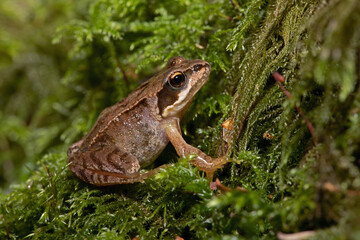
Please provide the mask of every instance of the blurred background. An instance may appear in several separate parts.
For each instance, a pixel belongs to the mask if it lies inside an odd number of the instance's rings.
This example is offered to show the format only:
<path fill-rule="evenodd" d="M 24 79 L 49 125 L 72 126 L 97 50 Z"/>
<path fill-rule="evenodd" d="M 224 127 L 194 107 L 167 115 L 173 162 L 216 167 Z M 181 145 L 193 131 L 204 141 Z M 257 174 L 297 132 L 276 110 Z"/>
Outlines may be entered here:
<path fill-rule="evenodd" d="M 24 181 L 28 177 L 34 166 L 36 157 L 42 154 L 48 146 L 56 146 L 59 141 L 61 133 L 66 127 L 67 112 L 63 100 L 67 92 L 61 83 L 61 79 L 68 67 L 67 54 L 69 47 L 65 42 L 57 45 L 51 43 L 58 26 L 76 15 L 81 16 L 87 1 L 72 1 L 68 0 L 56 1 L 16 0 L 1 0 L 0 5 L 0 111 L 0 188 L 6 188 L 11 182 Z"/>

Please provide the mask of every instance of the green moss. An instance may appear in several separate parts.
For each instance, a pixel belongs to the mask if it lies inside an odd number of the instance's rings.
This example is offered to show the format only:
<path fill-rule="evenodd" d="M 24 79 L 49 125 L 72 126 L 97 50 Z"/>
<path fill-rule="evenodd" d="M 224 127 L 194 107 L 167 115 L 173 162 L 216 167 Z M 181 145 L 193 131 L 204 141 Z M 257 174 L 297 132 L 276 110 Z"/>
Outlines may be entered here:
<path fill-rule="evenodd" d="M 65 0 L 55 3 L 33 0 L 24 1 L 22 12 L 17 12 L 19 1 L 3 0 L 0 5 L 0 44 L 0 73 L 3 78 L 0 82 L 0 159 L 2 186 L 0 216 L 0 238 L 21 239 L 25 238 L 36 239 L 170 239 L 180 236 L 185 239 L 275 239 L 278 232 L 316 231 L 315 239 L 357 239 L 359 233 L 360 145 L 359 119 L 360 91 L 359 5 L 356 0 L 305 1 L 201 1 L 191 2 L 186 0 L 176 1 L 120 1 L 108 0 L 86 1 L 80 4 Z M 172 163 L 170 167 L 142 183 L 109 187 L 95 187 L 82 182 L 66 169 L 66 151 L 69 145 L 88 132 L 101 110 L 123 98 L 144 80 L 157 72 L 173 55 L 182 55 L 187 58 L 204 58 L 212 65 L 211 79 L 197 95 L 183 122 L 183 132 L 187 141 L 215 157 L 224 150 L 221 122 L 230 117 L 236 122 L 229 154 L 233 160 L 215 175 L 225 185 L 231 188 L 228 192 L 210 190 L 205 174 L 190 165 L 187 158 L 178 160 L 170 146 L 160 158 L 160 162 Z M 293 95 L 289 100 L 275 82 L 271 75 L 276 70 L 285 77 L 284 87 Z M 303 117 L 294 109 L 299 106 L 316 130 L 311 134 Z M 238 186 L 246 188 L 247 192 L 236 190 Z"/>

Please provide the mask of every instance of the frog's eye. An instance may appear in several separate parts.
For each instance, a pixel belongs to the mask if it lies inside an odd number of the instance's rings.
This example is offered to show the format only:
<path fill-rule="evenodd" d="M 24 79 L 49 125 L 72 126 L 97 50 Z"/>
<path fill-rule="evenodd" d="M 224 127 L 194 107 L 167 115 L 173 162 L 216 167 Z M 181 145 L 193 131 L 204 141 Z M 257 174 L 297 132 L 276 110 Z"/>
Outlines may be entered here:
<path fill-rule="evenodd" d="M 175 72 L 168 78 L 167 82 L 171 89 L 176 90 L 180 90 L 185 87 L 187 82 L 185 74 L 184 74 L 181 72 Z"/>

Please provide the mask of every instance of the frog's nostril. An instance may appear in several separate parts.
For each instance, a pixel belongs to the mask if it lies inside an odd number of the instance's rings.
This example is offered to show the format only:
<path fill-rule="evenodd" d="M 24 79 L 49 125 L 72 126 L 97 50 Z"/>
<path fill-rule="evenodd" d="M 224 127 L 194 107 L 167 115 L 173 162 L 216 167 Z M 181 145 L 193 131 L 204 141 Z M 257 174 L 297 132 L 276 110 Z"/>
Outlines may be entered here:
<path fill-rule="evenodd" d="M 197 65 L 194 65 L 193 69 L 195 70 L 193 71 L 198 71 L 204 66 L 200 64 L 196 64 Z"/>

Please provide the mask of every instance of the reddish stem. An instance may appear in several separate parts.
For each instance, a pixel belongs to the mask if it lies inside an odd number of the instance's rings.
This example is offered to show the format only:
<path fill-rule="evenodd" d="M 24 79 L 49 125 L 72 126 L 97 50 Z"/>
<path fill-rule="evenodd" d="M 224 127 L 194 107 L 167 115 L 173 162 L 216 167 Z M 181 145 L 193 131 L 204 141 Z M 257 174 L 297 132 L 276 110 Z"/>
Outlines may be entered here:
<path fill-rule="evenodd" d="M 317 137 L 315 131 L 315 129 L 311 122 L 308 119 L 303 113 L 300 108 L 297 104 L 295 104 L 295 108 L 297 111 L 305 121 L 308 128 L 311 134 L 315 145 L 317 145 Z M 282 83 L 285 82 L 285 78 L 280 74 L 277 72 L 273 72 L 273 74 L 272 74 L 275 80 L 286 96 L 290 99 L 292 99 L 292 96 L 290 92 L 286 90 Z"/>

